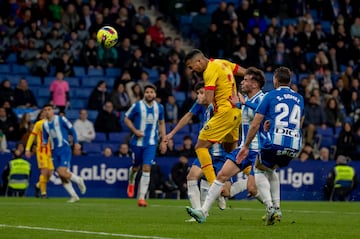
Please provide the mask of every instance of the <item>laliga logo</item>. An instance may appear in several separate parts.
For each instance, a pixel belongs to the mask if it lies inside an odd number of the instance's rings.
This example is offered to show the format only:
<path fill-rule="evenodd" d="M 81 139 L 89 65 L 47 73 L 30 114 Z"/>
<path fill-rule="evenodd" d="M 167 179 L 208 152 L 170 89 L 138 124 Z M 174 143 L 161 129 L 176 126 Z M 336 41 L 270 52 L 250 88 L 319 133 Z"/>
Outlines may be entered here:
<path fill-rule="evenodd" d="M 127 181 L 128 179 L 128 169 L 126 168 L 107 168 L 106 164 L 101 164 L 100 167 L 98 165 L 94 165 L 90 168 L 82 168 L 79 172 L 79 168 L 77 165 L 73 165 L 71 171 L 75 174 L 82 177 L 84 180 L 95 181 L 104 181 L 108 184 L 113 184 L 117 182 L 115 181 Z M 61 180 L 60 179 L 56 173 L 55 173 L 51 176 L 50 181 L 52 182 L 56 185 L 60 185 L 61 184 Z"/>
<path fill-rule="evenodd" d="M 280 170 L 279 173 L 279 179 L 281 184 L 284 184 L 293 186 L 295 188 L 299 188 L 303 186 L 304 185 L 313 185 L 314 183 L 314 173 L 310 172 L 304 172 L 306 173 L 298 172 L 293 172 L 293 169 L 291 168 L 286 169 L 288 170 Z"/>

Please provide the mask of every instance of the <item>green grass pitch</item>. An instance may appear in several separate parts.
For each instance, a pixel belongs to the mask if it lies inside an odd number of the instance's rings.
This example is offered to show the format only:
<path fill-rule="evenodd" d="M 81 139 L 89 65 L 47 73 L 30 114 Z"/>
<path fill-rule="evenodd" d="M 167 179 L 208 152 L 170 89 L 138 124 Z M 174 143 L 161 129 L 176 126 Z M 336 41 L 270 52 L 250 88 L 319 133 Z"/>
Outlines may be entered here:
<path fill-rule="evenodd" d="M 336 239 L 344 239 L 359 238 L 360 232 L 360 202 L 302 202 L 286 201 L 282 202 L 283 218 L 281 222 L 272 226 L 264 226 L 261 219 L 265 211 L 263 205 L 256 201 L 242 200 L 229 200 L 227 209 L 223 211 L 214 206 L 211 211 L 206 223 L 202 224 L 185 222 L 189 217 L 184 208 L 190 203 L 186 200 L 170 200 L 164 199 L 150 200 L 147 208 L 138 208 L 135 199 L 93 199 L 85 198 L 74 204 L 66 204 L 66 198 L 37 199 L 33 198 L 0 198 L 0 239 L 51 239 L 126 238 L 183 239 L 187 238 L 202 239 L 220 238 L 225 239 L 239 238 L 262 239 L 302 238 L 311 239 L 317 238 Z"/>

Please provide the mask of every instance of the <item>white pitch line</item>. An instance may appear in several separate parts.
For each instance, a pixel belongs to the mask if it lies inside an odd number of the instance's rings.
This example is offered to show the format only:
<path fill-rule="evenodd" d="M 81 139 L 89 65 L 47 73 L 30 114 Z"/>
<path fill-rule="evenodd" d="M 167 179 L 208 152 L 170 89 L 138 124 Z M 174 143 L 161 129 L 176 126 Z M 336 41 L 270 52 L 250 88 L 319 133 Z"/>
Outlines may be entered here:
<path fill-rule="evenodd" d="M 173 239 L 175 238 L 170 238 L 154 236 L 133 235 L 129 234 L 109 233 L 107 232 L 98 232 L 79 230 L 75 230 L 56 228 L 37 227 L 18 225 L 19 226 L 14 225 L 0 224 L 0 227 L 7 228 L 25 229 L 30 230 L 46 231 L 61 232 L 72 233 L 87 234 L 92 235 L 111 236 L 116 237 L 135 238 L 155 239 Z"/>

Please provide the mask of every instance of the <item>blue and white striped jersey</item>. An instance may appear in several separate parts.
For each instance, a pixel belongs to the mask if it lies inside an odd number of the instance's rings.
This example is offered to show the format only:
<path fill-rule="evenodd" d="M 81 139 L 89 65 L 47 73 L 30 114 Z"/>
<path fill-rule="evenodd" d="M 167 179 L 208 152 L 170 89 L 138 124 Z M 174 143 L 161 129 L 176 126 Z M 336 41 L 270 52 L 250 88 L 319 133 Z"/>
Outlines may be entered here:
<path fill-rule="evenodd" d="M 138 137 L 135 135 L 132 136 L 130 143 L 131 145 L 142 146 L 153 145 L 157 145 L 158 141 L 158 126 L 159 120 L 164 120 L 164 110 L 162 105 L 154 101 L 152 106 L 147 105 L 144 100 L 140 100 L 131 106 L 131 108 L 126 112 L 125 116 L 133 122 L 135 128 L 145 133 L 143 137 Z"/>
<path fill-rule="evenodd" d="M 45 120 L 43 124 L 43 134 L 42 139 L 44 144 L 47 144 L 48 140 L 50 140 L 50 142 L 52 150 L 55 150 L 62 147 L 66 146 L 70 146 L 69 139 L 69 132 L 70 132 L 73 138 L 74 143 L 77 143 L 77 136 L 75 131 L 70 121 L 64 117 L 62 116 L 55 115 L 52 121 Z"/>
<path fill-rule="evenodd" d="M 247 134 L 254 117 L 258 106 L 262 100 L 265 94 L 260 90 L 260 91 L 256 93 L 253 97 L 249 98 L 245 95 L 245 103 L 242 107 L 242 138 L 241 142 L 240 147 L 241 148 L 245 142 L 246 136 Z M 249 149 L 255 151 L 259 151 L 261 142 L 260 139 L 260 132 L 257 132 L 249 147 Z"/>
<path fill-rule="evenodd" d="M 284 148 L 289 148 L 297 150 L 299 151 L 302 143 L 301 124 L 301 119 L 304 115 L 304 100 L 302 96 L 289 88 L 289 87 L 282 86 L 267 93 L 257 108 L 256 112 L 265 116 L 265 119 L 270 119 L 270 129 L 264 142 L 264 146 L 271 144 L 280 146 Z"/>

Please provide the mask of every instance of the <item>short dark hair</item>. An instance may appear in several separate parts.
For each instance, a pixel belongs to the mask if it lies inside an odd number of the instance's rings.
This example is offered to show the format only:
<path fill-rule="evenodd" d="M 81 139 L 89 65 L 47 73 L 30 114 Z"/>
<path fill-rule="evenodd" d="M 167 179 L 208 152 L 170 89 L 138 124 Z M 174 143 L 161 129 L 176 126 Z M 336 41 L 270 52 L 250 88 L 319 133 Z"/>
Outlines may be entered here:
<path fill-rule="evenodd" d="M 252 76 L 252 79 L 258 82 L 260 89 L 265 85 L 265 77 L 263 71 L 254 67 L 250 67 L 248 68 L 247 68 L 244 74 L 244 75 L 248 75 Z"/>
<path fill-rule="evenodd" d="M 44 104 L 42 108 L 49 107 L 54 108 L 54 106 L 52 104 L 48 103 L 46 104 Z"/>
<path fill-rule="evenodd" d="M 282 67 L 277 68 L 274 72 L 274 76 L 278 81 L 281 85 L 289 85 L 289 84 L 291 81 L 291 76 L 292 74 L 290 69 L 286 67 L 280 66 Z"/>
<path fill-rule="evenodd" d="M 203 54 L 199 49 L 194 49 L 192 50 L 185 56 L 184 61 L 185 63 L 189 60 L 193 59 L 196 55 Z"/>
<path fill-rule="evenodd" d="M 144 86 L 144 91 L 148 88 L 152 88 L 155 92 L 157 90 L 155 85 L 151 84 L 148 84 Z"/>
<path fill-rule="evenodd" d="M 204 81 L 199 81 L 201 82 L 197 82 L 194 87 L 194 91 L 196 92 L 200 89 L 205 87 L 205 85 Z"/>

